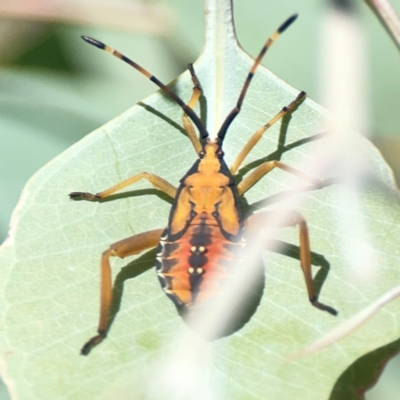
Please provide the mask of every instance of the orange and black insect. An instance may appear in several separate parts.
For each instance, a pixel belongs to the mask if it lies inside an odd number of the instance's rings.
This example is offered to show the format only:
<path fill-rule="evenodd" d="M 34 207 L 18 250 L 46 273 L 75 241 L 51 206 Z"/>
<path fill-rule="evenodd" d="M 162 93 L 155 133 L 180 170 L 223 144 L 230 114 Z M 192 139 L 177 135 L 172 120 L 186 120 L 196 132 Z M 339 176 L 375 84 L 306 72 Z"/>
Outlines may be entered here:
<path fill-rule="evenodd" d="M 246 144 L 229 169 L 224 161 L 222 146 L 229 127 L 238 114 L 255 71 L 266 51 L 276 39 L 298 16 L 294 15 L 285 21 L 266 42 L 249 72 L 235 106 L 227 116 L 216 136 L 212 140 L 202 121 L 193 110 L 201 95 L 201 87 L 192 65 L 189 68 L 194 86 L 192 97 L 187 104 L 154 76 L 130 59 L 100 42 L 88 37 L 82 37 L 86 42 L 108 52 L 132 66 L 156 84 L 183 109 L 183 125 L 198 155 L 198 159 L 181 180 L 178 188 L 156 175 L 145 172 L 136 175 L 104 191 L 94 194 L 76 191 L 70 194 L 70 198 L 98 201 L 142 179 L 146 179 L 155 187 L 174 199 L 166 229 L 153 230 L 136 235 L 113 244 L 101 256 L 101 304 L 98 334 L 87 342 L 81 351 L 85 355 L 106 336 L 112 297 L 112 285 L 110 257 L 116 256 L 122 258 L 139 253 L 147 249 L 157 247 L 156 268 L 161 285 L 167 295 L 174 303 L 180 314 L 184 317 L 207 305 L 224 290 L 224 281 L 235 272 L 230 266 L 239 258 L 245 247 L 244 235 L 251 230 L 260 214 L 243 217 L 239 200 L 256 182 L 276 167 L 282 169 L 314 184 L 321 182 L 279 161 L 268 161 L 261 164 L 236 185 L 234 176 L 245 158 L 267 129 L 296 107 L 307 95 L 302 91 L 297 98 L 257 131 Z M 300 214 L 292 212 L 289 218 L 285 218 L 285 226 L 299 225 L 300 235 L 300 262 L 306 283 L 309 299 L 313 306 L 335 315 L 336 310 L 317 301 L 311 271 L 311 257 L 307 223 Z M 199 139 L 193 125 L 198 129 Z"/>

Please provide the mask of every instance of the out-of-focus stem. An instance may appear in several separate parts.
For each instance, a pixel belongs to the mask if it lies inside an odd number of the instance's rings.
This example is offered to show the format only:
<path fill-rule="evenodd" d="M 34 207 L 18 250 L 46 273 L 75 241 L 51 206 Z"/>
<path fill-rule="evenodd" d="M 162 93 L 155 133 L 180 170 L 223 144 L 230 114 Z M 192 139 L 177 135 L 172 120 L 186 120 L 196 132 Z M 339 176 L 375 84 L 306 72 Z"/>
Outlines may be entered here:
<path fill-rule="evenodd" d="M 388 0 L 364 0 L 370 7 L 376 15 L 382 24 L 393 40 L 399 50 L 400 50 L 400 20 L 398 16 L 392 7 Z"/>

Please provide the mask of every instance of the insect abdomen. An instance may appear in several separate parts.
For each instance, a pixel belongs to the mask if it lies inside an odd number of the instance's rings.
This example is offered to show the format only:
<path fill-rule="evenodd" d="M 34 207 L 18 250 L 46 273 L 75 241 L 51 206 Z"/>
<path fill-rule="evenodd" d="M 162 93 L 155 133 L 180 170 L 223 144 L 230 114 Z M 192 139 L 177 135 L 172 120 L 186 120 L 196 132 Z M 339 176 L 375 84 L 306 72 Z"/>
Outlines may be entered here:
<path fill-rule="evenodd" d="M 184 234 L 177 240 L 168 242 L 168 229 L 165 230 L 157 251 L 157 271 L 161 285 L 166 293 L 177 307 L 180 314 L 184 314 L 195 309 L 199 308 L 222 292 L 228 277 L 232 275 L 235 263 L 239 260 L 237 252 L 243 246 L 242 242 L 234 243 L 227 240 L 222 234 L 218 226 L 204 223 L 190 225 Z"/>

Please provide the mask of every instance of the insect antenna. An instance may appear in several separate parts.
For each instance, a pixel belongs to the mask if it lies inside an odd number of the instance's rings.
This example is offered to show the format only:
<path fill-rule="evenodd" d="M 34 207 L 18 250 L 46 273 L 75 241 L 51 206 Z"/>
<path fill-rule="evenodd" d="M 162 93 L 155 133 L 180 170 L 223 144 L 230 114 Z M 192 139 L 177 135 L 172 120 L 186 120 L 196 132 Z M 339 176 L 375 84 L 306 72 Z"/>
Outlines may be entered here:
<path fill-rule="evenodd" d="M 227 131 L 230 125 L 238 114 L 240 112 L 243 101 L 255 72 L 263 57 L 268 49 L 279 36 L 283 32 L 297 19 L 298 14 L 295 14 L 290 17 L 270 36 L 261 50 L 249 72 L 242 89 L 240 94 L 236 105 L 231 111 L 226 118 L 219 131 L 217 136 L 221 143 L 223 141 Z"/>
<path fill-rule="evenodd" d="M 125 62 L 137 70 L 158 86 L 173 100 L 177 103 L 188 116 L 196 126 L 198 128 L 200 135 L 203 140 L 207 138 L 209 135 L 205 127 L 200 119 L 194 111 L 176 94 L 163 83 L 159 80 L 153 75 L 145 69 L 135 62 L 119 52 L 113 49 L 101 42 L 97 40 L 87 36 L 80 36 L 84 41 L 92 45 L 109 53 Z"/>

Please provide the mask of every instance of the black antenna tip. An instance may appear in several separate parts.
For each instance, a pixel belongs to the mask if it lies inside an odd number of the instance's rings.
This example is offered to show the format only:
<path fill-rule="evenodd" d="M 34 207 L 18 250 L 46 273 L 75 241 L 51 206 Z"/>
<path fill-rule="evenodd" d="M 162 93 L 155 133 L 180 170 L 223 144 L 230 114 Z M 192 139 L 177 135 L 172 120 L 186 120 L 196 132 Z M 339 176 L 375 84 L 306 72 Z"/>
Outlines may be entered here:
<path fill-rule="evenodd" d="M 278 29 L 278 33 L 282 33 L 283 32 L 297 19 L 298 15 L 299 14 L 294 14 L 285 21 Z"/>
<path fill-rule="evenodd" d="M 87 36 L 81 36 L 82 39 L 86 42 L 92 45 L 101 49 L 104 49 L 106 45 L 99 41 Z"/>

